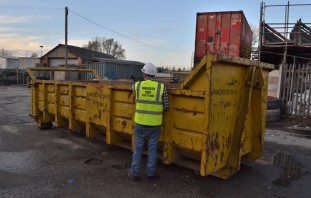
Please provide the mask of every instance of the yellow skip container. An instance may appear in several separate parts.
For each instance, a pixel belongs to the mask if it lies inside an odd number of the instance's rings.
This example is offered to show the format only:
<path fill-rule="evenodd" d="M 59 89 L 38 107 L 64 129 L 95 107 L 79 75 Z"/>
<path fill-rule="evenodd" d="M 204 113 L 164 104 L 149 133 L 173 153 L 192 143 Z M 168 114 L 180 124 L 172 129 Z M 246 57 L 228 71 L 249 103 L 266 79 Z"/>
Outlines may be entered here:
<path fill-rule="evenodd" d="M 160 139 L 159 150 L 163 163 L 169 164 L 173 163 L 199 171 L 201 176 L 213 175 L 224 179 L 228 178 L 239 170 L 241 161 L 253 161 L 261 157 L 263 148 L 267 97 L 268 74 L 274 67 L 273 65 L 236 57 L 217 55 L 207 55 L 191 72 L 178 88 L 168 88 L 170 103 L 170 109 L 165 111 L 163 125 Z M 135 98 L 132 89 L 132 85 L 128 83 L 101 80 L 95 72 L 94 74 L 98 82 L 85 82 L 46 80 L 38 80 L 32 71 L 52 71 L 65 72 L 69 71 L 82 72 L 94 72 L 94 70 L 41 68 L 32 68 L 27 70 L 31 77 L 32 115 L 38 124 L 38 128 L 51 128 L 53 121 L 56 127 L 65 127 L 74 132 L 84 133 L 86 137 L 103 139 L 106 143 L 133 148 L 133 133 L 135 105 Z"/>

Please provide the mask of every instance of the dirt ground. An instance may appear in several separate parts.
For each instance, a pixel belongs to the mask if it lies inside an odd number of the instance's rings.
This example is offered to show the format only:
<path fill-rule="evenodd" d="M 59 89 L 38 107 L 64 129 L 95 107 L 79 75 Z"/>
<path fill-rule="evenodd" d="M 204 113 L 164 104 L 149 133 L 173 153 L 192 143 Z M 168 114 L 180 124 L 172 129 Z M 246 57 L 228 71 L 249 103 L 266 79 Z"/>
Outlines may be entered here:
<path fill-rule="evenodd" d="M 35 123 L 28 115 L 30 111 L 30 89 L 25 87 L 9 86 L 0 86 L 0 197 L 153 197 L 238 197 L 310 197 L 311 189 L 311 140 L 306 133 L 297 135 L 289 127 L 298 124 L 308 125 L 309 121 L 286 118 L 281 122 L 267 124 L 263 157 L 252 164 L 243 164 L 240 171 L 228 180 L 222 180 L 212 176 L 202 177 L 192 170 L 174 165 L 164 165 L 159 161 L 157 171 L 160 176 L 159 180 L 149 182 L 144 176 L 144 169 L 142 169 L 142 181 L 134 183 L 128 179 L 127 174 L 131 161 L 131 151 L 115 146 L 111 146 L 101 142 L 90 141 L 79 135 L 55 128 L 43 131 L 38 129 Z M 146 160 L 144 156 L 142 168 L 145 167 Z"/>

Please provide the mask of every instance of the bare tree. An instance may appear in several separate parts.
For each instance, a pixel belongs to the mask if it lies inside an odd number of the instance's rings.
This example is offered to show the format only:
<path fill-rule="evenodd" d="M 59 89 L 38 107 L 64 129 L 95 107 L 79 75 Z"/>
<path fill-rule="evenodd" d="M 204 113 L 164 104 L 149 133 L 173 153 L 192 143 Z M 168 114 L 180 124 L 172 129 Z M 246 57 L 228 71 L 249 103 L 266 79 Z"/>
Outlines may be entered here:
<path fill-rule="evenodd" d="M 125 59 L 125 49 L 123 49 L 122 44 L 116 41 L 112 38 L 108 39 L 103 38 L 102 45 L 104 54 L 105 53 L 114 56 L 116 58 L 121 59 Z"/>
<path fill-rule="evenodd" d="M 33 58 L 39 57 L 38 56 L 38 54 L 34 52 L 33 52 L 31 56 Z"/>
<path fill-rule="evenodd" d="M 101 37 L 95 37 L 92 41 L 88 41 L 88 44 L 82 46 L 85 48 L 96 51 L 108 54 L 108 55 L 112 55 L 114 57 L 118 59 L 124 59 L 126 58 L 125 53 L 125 49 L 123 49 L 122 44 L 116 41 L 112 38 L 106 39 L 105 37 L 99 38 Z"/>
<path fill-rule="evenodd" d="M 103 38 L 105 39 L 102 41 L 103 50 L 104 48 L 103 52 L 107 54 L 112 55 L 113 43 L 114 40 L 112 38 L 108 39 Z"/>
<path fill-rule="evenodd" d="M 94 39 L 90 41 L 89 40 L 87 44 L 83 45 L 83 47 L 94 51 L 102 52 L 101 43 L 102 42 L 100 37 L 94 37 L 96 38 L 92 38 Z"/>
<path fill-rule="evenodd" d="M 2 47 L 0 50 L 0 56 L 12 56 L 12 53 L 10 51 L 6 50 Z"/>
<path fill-rule="evenodd" d="M 250 25 L 251 31 L 253 32 L 252 39 L 252 46 L 254 47 L 258 46 L 259 36 L 259 27 L 255 25 L 251 24 Z"/>

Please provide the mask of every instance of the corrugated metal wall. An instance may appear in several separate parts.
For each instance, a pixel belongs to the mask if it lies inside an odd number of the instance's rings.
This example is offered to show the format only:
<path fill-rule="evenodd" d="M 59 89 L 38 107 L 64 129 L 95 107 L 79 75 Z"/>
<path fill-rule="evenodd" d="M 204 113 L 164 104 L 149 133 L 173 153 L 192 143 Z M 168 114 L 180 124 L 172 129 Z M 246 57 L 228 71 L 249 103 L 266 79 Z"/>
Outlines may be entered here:
<path fill-rule="evenodd" d="M 143 77 L 141 69 L 142 69 L 144 64 L 142 63 L 131 61 L 124 61 L 114 60 L 116 61 L 110 60 L 111 61 L 106 60 L 108 61 L 96 62 L 87 62 L 85 66 L 86 69 L 93 69 L 103 78 L 107 78 L 112 80 L 121 79 L 128 79 L 143 80 Z M 91 80 L 92 76 L 92 74 L 87 72 L 86 76 L 86 80 Z"/>
<path fill-rule="evenodd" d="M 231 11 L 227 12 L 211 12 L 197 13 L 196 30 L 195 44 L 194 61 L 195 66 L 206 54 L 223 54 L 235 56 L 249 59 L 251 50 L 252 40 L 252 32 L 243 12 L 244 11 Z"/>

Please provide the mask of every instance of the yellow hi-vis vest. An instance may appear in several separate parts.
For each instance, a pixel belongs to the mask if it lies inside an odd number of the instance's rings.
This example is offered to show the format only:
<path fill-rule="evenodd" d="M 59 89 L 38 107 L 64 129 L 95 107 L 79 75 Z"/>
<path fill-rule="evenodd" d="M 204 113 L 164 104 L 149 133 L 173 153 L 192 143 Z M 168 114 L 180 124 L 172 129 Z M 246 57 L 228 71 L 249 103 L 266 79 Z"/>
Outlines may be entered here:
<path fill-rule="evenodd" d="M 149 80 L 145 80 L 147 81 L 143 81 L 137 82 L 135 83 L 136 101 L 136 110 L 134 119 L 135 123 L 142 125 L 151 126 L 158 126 L 162 124 L 162 119 L 163 107 L 162 98 L 164 90 L 164 84 L 155 81 Z"/>

